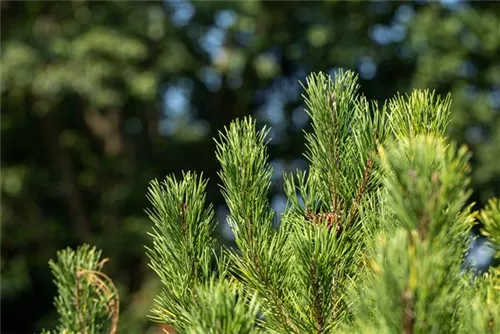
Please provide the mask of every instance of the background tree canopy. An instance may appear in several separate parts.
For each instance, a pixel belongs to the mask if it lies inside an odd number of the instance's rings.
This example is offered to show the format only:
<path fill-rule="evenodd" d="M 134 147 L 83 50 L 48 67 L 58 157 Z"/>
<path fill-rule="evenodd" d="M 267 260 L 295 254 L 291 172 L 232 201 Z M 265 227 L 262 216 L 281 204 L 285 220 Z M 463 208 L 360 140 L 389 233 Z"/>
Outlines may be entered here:
<path fill-rule="evenodd" d="M 308 126 L 299 84 L 311 70 L 333 73 L 338 67 L 358 71 L 363 92 L 370 98 L 382 101 L 399 91 L 408 92 L 414 88 L 428 88 L 452 95 L 452 121 L 449 134 L 460 143 L 467 143 L 474 153 L 473 200 L 483 205 L 488 197 L 500 195 L 500 5 L 495 2 L 452 1 L 403 3 L 399 2 L 200 2 L 174 1 L 152 2 L 24 2 L 2 1 L 1 106 L 1 197 L 2 333 L 39 331 L 53 326 L 56 320 L 52 299 L 55 292 L 47 262 L 58 249 L 87 242 L 97 245 L 111 261 L 106 270 L 119 286 L 122 304 L 121 328 L 125 333 L 155 331 L 145 318 L 158 287 L 143 252 L 150 224 L 144 212 L 147 202 L 145 194 L 149 180 L 185 170 L 202 171 L 209 177 L 208 200 L 216 206 L 218 220 L 223 221 L 227 212 L 218 189 L 217 164 L 212 137 L 234 118 L 252 114 L 262 123 L 272 125 L 270 153 L 276 173 L 271 203 L 278 211 L 284 207 L 281 172 L 304 167 L 302 130 Z M 232 241 L 227 229 L 218 230 L 224 243 Z"/>

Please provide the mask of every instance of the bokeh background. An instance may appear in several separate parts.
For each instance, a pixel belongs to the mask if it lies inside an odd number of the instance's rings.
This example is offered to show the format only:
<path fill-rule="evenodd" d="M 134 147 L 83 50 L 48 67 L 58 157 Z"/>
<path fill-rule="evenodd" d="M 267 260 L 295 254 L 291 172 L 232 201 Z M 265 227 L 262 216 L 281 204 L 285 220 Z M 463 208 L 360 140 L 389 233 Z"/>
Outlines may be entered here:
<path fill-rule="evenodd" d="M 473 149 L 473 197 L 479 209 L 489 197 L 500 194 L 500 5 L 496 2 L 463 1 L 289 2 L 239 1 L 230 2 L 146 1 L 127 2 L 67 1 L 27 2 L 1 1 L 1 333 L 29 333 L 53 327 L 57 319 L 52 301 L 56 292 L 47 262 L 61 248 L 86 242 L 97 245 L 111 261 L 105 271 L 119 287 L 121 302 L 120 333 L 155 333 L 159 329 L 145 317 L 160 286 L 147 266 L 144 250 L 150 225 L 143 210 L 148 206 L 145 195 L 149 180 L 185 170 L 195 170 L 210 178 L 207 197 L 216 207 L 218 220 L 224 223 L 226 212 L 219 190 L 213 136 L 233 119 L 251 114 L 272 128 L 269 154 L 276 171 L 271 196 L 272 205 L 280 212 L 285 204 L 281 180 L 282 171 L 308 167 L 302 156 L 304 149 L 302 131 L 308 127 L 299 83 L 312 71 L 335 72 L 339 67 L 358 71 L 363 94 L 382 103 L 398 91 L 407 92 L 414 88 L 430 88 L 453 97 L 453 113 L 448 135 Z M 231 233 L 222 223 L 217 233 L 222 243 L 231 243 Z"/>

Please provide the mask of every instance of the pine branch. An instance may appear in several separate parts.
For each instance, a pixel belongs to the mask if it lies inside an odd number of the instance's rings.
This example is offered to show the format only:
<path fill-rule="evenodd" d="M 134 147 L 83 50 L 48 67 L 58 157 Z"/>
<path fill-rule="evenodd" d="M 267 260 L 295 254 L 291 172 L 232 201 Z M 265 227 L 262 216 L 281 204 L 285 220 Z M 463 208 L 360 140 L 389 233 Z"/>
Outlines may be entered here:
<path fill-rule="evenodd" d="M 398 93 L 395 97 L 389 100 L 387 104 L 389 111 L 389 123 L 391 127 L 393 135 L 398 139 L 402 139 L 425 134 L 439 136 L 443 136 L 450 121 L 451 101 L 451 95 L 448 94 L 445 98 L 436 95 L 434 91 L 424 90 L 415 90 L 410 93 L 403 96 Z"/>
<path fill-rule="evenodd" d="M 269 319 L 268 325 L 272 328 L 281 328 L 298 334 L 297 330 L 284 306 L 286 300 L 277 282 L 285 277 L 278 275 L 270 275 L 270 273 L 278 273 L 285 269 L 288 260 L 285 254 L 285 230 L 277 231 L 272 227 L 274 213 L 267 199 L 267 195 L 271 182 L 272 169 L 267 160 L 267 153 L 264 140 L 268 133 L 267 128 L 257 131 L 255 127 L 255 122 L 250 118 L 234 121 L 221 135 L 216 143 L 217 147 L 216 154 L 222 168 L 219 174 L 222 181 L 222 192 L 230 211 L 228 219 L 241 255 L 229 251 L 232 262 L 239 276 L 253 289 L 258 292 L 266 302 L 262 304 L 265 313 L 276 319 L 275 323 Z M 276 254 L 284 254 L 283 258 Z"/>
<path fill-rule="evenodd" d="M 388 151 L 382 148 L 380 150 L 381 162 L 385 169 L 384 185 L 387 190 L 387 205 L 394 213 L 396 222 L 408 229 L 417 229 L 422 237 L 433 238 L 450 230 L 450 236 L 457 240 L 459 230 L 461 239 L 466 238 L 469 220 L 463 220 L 459 223 L 449 225 L 451 221 L 455 221 L 459 218 L 465 203 L 472 192 L 468 187 L 470 180 L 468 176 L 470 169 L 468 162 L 470 154 L 464 146 L 458 150 L 454 144 L 449 144 L 443 139 L 426 136 L 417 136 L 419 137 L 401 140 Z"/>
<path fill-rule="evenodd" d="M 101 272 L 103 266 L 109 259 L 100 260 L 101 252 L 94 247 L 83 245 L 74 250 L 68 248 L 57 253 L 57 262 L 49 261 L 58 291 L 58 295 L 55 299 L 55 304 L 59 317 L 59 323 L 55 330 L 60 333 L 80 333 L 87 334 L 108 333 L 112 334 L 116 333 L 119 314 L 119 302 L 117 290 L 109 277 Z"/>
<path fill-rule="evenodd" d="M 272 169 L 267 160 L 267 152 L 264 141 L 268 133 L 266 127 L 257 132 L 255 128 L 255 122 L 249 117 L 241 121 L 237 120 L 232 123 L 229 128 L 225 128 L 225 133 L 220 133 L 220 138 L 217 142 L 216 156 L 221 165 L 222 169 L 219 174 L 222 181 L 222 192 L 229 208 L 232 227 L 238 246 L 244 251 L 255 252 L 259 238 L 269 233 L 272 226 L 272 221 L 274 214 L 270 207 L 267 197 L 271 182 Z"/>
<path fill-rule="evenodd" d="M 262 333 L 258 319 L 258 314 L 259 306 L 257 300 L 257 295 L 249 295 L 245 292 L 243 287 L 232 281 L 222 280 L 221 281 L 211 282 L 205 286 L 198 288 L 196 293 L 197 297 L 197 303 L 186 313 L 186 318 L 190 319 L 190 323 L 186 330 L 187 333 L 198 334 L 210 334 L 229 333 L 252 334 Z"/>
<path fill-rule="evenodd" d="M 456 317 L 457 321 L 457 328 L 456 332 L 460 334 L 475 333 L 481 333 L 492 334 L 500 332 L 500 268 L 496 267 L 492 267 L 485 275 L 473 278 L 468 275 L 464 277 L 464 284 L 463 294 L 458 301 L 459 306 Z"/>
<path fill-rule="evenodd" d="M 485 209 L 479 214 L 479 219 L 483 226 L 482 231 L 481 229 L 482 234 L 488 237 L 489 241 L 493 244 L 497 251 L 496 257 L 500 258 L 500 198 L 494 198 L 489 200 L 487 205 Z"/>
<path fill-rule="evenodd" d="M 394 330 L 405 333 L 451 332 L 455 325 L 453 314 L 457 308 L 456 301 L 461 293 L 460 272 L 461 258 L 455 255 L 465 251 L 465 242 L 473 222 L 473 217 L 469 207 L 465 205 L 469 195 L 468 160 L 470 154 L 464 149 L 459 149 L 442 139 L 429 136 L 418 136 L 405 139 L 389 144 L 387 149 L 380 149 L 380 159 L 384 172 L 383 183 L 385 190 L 385 200 L 381 203 L 384 210 L 388 210 L 391 214 L 385 217 L 385 233 L 376 242 L 372 256 L 377 270 L 368 276 L 363 283 L 363 290 L 370 296 L 360 301 L 357 318 L 358 329 L 362 332 L 384 332 Z M 372 315 L 367 318 L 366 311 Z"/>
<path fill-rule="evenodd" d="M 214 260 L 213 251 L 215 240 L 210 236 L 214 226 L 213 221 L 214 213 L 211 205 L 205 207 L 205 189 L 207 181 L 193 173 L 183 173 L 183 178 L 179 180 L 172 176 L 168 176 L 164 182 L 152 181 L 148 193 L 148 198 L 153 206 L 147 212 L 154 225 L 151 233 L 152 241 L 152 247 L 146 247 L 151 267 L 159 276 L 164 288 L 160 296 L 155 301 L 155 307 L 152 311 L 154 320 L 173 325 L 176 331 L 185 331 L 190 322 L 186 317 L 187 310 L 197 303 L 195 289 L 206 284 L 218 274 L 224 277 L 225 267 L 224 259 L 219 260 L 219 273 L 213 273 L 211 267 Z"/>

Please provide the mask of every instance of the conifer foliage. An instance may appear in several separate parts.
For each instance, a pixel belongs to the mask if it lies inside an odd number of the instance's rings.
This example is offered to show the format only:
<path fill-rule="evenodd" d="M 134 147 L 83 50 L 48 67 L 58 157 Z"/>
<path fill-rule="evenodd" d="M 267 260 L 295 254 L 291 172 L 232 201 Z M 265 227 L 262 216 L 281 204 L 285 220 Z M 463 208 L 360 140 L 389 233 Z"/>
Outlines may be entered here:
<path fill-rule="evenodd" d="M 237 248 L 216 253 L 211 233 L 215 226 L 213 207 L 205 203 L 206 179 L 189 171 L 180 179 L 168 175 L 164 182 L 152 181 L 147 195 L 151 205 L 147 212 L 152 222 L 151 243 L 146 249 L 151 266 L 163 285 L 163 292 L 155 299 L 151 319 L 174 327 L 178 333 L 500 333 L 500 272 L 497 267 L 478 277 L 462 266 L 471 227 L 478 222 L 482 222 L 484 235 L 500 250 L 500 201 L 493 198 L 481 213 L 474 212 L 469 201 L 469 153 L 466 147 L 459 147 L 444 136 L 450 119 L 451 97 L 442 98 L 429 91 L 415 91 L 405 96 L 398 95 L 380 107 L 359 94 L 356 74 L 339 71 L 333 79 L 322 73 L 309 75 L 304 86 L 304 98 L 312 127 L 305 135 L 308 170 L 283 175 L 288 204 L 278 223 L 267 197 L 273 172 L 267 153 L 268 128 L 257 130 L 255 120 L 249 117 L 232 122 L 216 140 L 216 156 L 220 164 L 221 190 L 229 209 L 227 220 L 234 234 Z M 91 333 L 116 331 L 117 299 L 107 280 L 95 281 L 103 276 L 96 249 L 84 246 L 75 251 L 67 250 L 60 253 L 58 264 L 51 263 L 59 291 L 55 304 L 62 318 L 58 331 Z M 77 298 L 94 304 L 96 312 L 83 313 Z M 83 270 L 93 274 L 78 276 Z"/>
<path fill-rule="evenodd" d="M 58 295 L 55 299 L 55 305 L 59 315 L 59 323 L 53 333 L 61 333 L 65 334 L 76 333 L 84 333 L 88 334 L 107 333 L 113 334 L 117 332 L 117 328 L 119 313 L 119 301 L 117 291 L 111 279 L 102 272 L 103 266 L 109 259 L 101 259 L 101 251 L 87 245 L 83 245 L 74 250 L 68 248 L 58 252 L 57 262 L 49 261 L 58 291 Z M 51 333 L 45 330 L 46 334 Z"/>

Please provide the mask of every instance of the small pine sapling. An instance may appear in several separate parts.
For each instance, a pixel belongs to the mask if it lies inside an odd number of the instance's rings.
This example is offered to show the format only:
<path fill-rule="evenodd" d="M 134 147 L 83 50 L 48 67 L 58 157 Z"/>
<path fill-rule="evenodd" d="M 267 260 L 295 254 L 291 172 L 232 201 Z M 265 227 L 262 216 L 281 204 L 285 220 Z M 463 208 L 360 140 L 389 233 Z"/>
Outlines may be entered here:
<path fill-rule="evenodd" d="M 221 190 L 229 210 L 227 221 L 235 237 L 236 249 L 225 248 L 219 253 L 214 251 L 215 241 L 211 235 L 215 225 L 213 207 L 205 203 L 206 178 L 191 172 L 184 173 L 180 179 L 168 175 L 163 182 L 151 181 L 147 196 L 152 206 L 147 212 L 152 222 L 151 241 L 146 250 L 151 266 L 164 287 L 154 302 L 151 319 L 174 327 L 176 333 L 500 333 L 500 271 L 492 267 L 485 275 L 476 276 L 462 267 L 471 226 L 481 221 L 484 235 L 500 250 L 500 201 L 495 199 L 478 215 L 469 203 L 469 151 L 464 147 L 458 147 L 445 137 L 451 106 L 450 95 L 443 99 L 432 92 L 415 90 L 407 96 L 398 95 L 380 107 L 360 94 L 356 74 L 339 70 L 334 79 L 322 73 L 309 75 L 304 86 L 304 99 L 311 122 L 311 132 L 305 133 L 308 170 L 284 174 L 284 183 L 287 205 L 278 222 L 268 199 L 273 171 L 267 152 L 268 128 L 257 129 L 255 120 L 249 117 L 233 121 L 216 139 L 216 156 L 220 164 Z M 98 277 L 101 266 L 88 247 L 73 252 L 69 250 L 59 256 L 59 265 L 51 264 L 59 290 L 56 304 L 62 320 L 58 330 L 115 333 L 117 314 L 117 295 L 105 279 L 96 284 L 87 277 L 84 297 L 96 292 L 97 313 L 88 313 L 82 322 L 75 309 L 76 291 L 82 288 L 79 267 Z"/>

